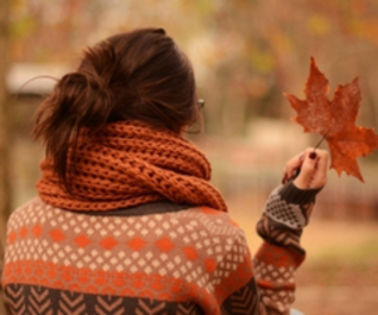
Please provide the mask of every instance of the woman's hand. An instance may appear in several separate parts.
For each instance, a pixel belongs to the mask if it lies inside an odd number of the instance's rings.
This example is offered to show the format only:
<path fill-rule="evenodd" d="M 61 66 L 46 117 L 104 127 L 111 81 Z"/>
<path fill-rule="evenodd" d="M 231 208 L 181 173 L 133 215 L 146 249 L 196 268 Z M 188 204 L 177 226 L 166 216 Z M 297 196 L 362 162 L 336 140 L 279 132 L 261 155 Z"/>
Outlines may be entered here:
<path fill-rule="evenodd" d="M 289 160 L 285 167 L 285 171 L 283 179 L 283 183 L 295 177 L 293 182 L 296 187 L 300 189 L 315 189 L 323 187 L 326 183 L 327 179 L 328 159 L 328 152 L 324 150 L 309 148 L 305 150 L 305 151 Z"/>

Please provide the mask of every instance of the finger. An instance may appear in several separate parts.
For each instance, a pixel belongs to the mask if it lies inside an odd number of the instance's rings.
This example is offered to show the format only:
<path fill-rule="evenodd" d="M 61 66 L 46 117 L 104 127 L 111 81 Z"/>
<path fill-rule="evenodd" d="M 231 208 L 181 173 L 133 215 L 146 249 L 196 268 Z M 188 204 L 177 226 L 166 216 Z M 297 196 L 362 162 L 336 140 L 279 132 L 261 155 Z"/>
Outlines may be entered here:
<path fill-rule="evenodd" d="M 290 159 L 286 165 L 285 172 L 285 174 L 289 179 L 294 177 L 299 174 L 302 165 L 305 157 L 311 155 L 311 153 L 314 154 L 315 150 L 315 149 L 310 147 L 305 150 L 299 154 Z"/>
<path fill-rule="evenodd" d="M 303 189 L 307 189 L 311 187 L 311 184 L 315 176 L 317 168 L 318 158 L 316 152 L 315 153 L 313 149 L 308 149 L 305 153 L 303 162 L 301 168 L 301 170 L 298 176 L 294 181 L 294 184 L 299 188 Z"/>
<path fill-rule="evenodd" d="M 320 172 L 325 173 L 327 172 L 328 166 L 328 156 L 329 156 L 328 152 L 324 150 L 320 150 L 318 153 L 319 159 L 318 167 Z"/>
<path fill-rule="evenodd" d="M 315 186 L 323 186 L 326 182 L 327 178 L 328 164 L 328 152 L 324 150 L 321 150 L 317 152 L 317 167 L 316 172 L 314 175 L 314 179 L 313 181 Z"/>
<path fill-rule="evenodd" d="M 300 169 L 301 166 L 303 161 L 304 156 L 304 152 L 302 152 L 291 159 L 287 162 L 284 173 L 285 174 L 287 178 L 289 178 L 293 177 L 294 174 L 297 169 Z"/>
<path fill-rule="evenodd" d="M 304 176 L 307 178 L 308 178 L 312 177 L 317 168 L 318 160 L 319 159 L 317 155 L 314 151 L 310 151 L 310 150 L 305 153 L 305 154 L 301 169 L 301 171 L 300 175 Z"/>

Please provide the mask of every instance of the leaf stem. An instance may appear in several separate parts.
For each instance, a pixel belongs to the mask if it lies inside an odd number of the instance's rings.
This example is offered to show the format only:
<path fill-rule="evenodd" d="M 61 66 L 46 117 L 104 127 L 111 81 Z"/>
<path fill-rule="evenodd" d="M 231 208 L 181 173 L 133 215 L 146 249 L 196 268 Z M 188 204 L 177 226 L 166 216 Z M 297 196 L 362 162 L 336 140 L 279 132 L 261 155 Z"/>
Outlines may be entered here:
<path fill-rule="evenodd" d="M 315 151 L 326 138 L 332 128 L 333 127 L 330 127 L 325 134 L 322 135 L 322 137 L 315 146 L 313 152 L 315 152 Z"/>
<path fill-rule="evenodd" d="M 315 151 L 325 139 L 326 135 L 323 135 L 322 137 L 314 147 L 314 151 L 313 149 L 314 153 Z"/>

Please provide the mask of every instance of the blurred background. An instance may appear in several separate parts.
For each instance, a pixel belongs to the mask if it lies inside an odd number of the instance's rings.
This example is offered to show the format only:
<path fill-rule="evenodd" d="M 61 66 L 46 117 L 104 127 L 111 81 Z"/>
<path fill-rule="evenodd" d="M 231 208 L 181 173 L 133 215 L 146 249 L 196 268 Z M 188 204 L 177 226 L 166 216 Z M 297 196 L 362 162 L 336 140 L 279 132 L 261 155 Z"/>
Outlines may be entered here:
<path fill-rule="evenodd" d="M 318 142 L 321 136 L 303 133 L 303 128 L 290 120 L 295 114 L 282 92 L 289 92 L 303 98 L 303 90 L 309 71 L 310 57 L 314 56 L 320 69 L 331 82 L 331 94 L 338 84 L 346 84 L 359 75 L 362 95 L 358 125 L 378 128 L 378 0 L 337 0 L 331 1 L 227 0 L 163 0 L 157 1 L 101 0 L 0 0 L 0 209 L 1 213 L 0 228 L 3 240 L 5 231 L 4 224 L 9 213 L 36 194 L 35 183 L 39 177 L 39 163 L 44 153 L 41 145 L 32 141 L 32 116 L 43 97 L 49 93 L 55 81 L 47 77 L 41 77 L 24 85 L 29 80 L 37 76 L 50 76 L 57 78 L 77 65 L 83 48 L 115 33 L 140 27 L 155 26 L 164 27 L 193 62 L 200 97 L 206 101 L 202 119 L 187 136 L 208 155 L 213 167 L 213 182 L 225 195 L 232 215 L 245 231 L 252 251 L 256 250 L 260 242 L 255 232 L 255 225 L 270 191 L 280 182 L 284 165 L 291 156 Z M 319 195 L 311 223 L 304 231 L 303 244 L 307 251 L 307 260 L 297 273 L 297 297 L 294 306 L 307 314 L 375 314 L 378 307 L 378 153 L 358 160 L 365 183 L 344 174 L 339 178 L 334 170 L 330 170 L 329 183 Z"/>

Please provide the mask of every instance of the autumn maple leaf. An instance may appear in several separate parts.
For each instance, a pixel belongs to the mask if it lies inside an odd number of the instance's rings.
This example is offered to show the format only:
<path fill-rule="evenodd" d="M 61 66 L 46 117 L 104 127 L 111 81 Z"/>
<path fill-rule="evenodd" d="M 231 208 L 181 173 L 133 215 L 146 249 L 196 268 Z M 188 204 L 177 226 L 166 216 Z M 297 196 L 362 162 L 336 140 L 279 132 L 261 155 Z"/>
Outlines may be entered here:
<path fill-rule="evenodd" d="M 328 100 L 329 88 L 329 82 L 324 75 L 317 67 L 314 58 L 311 58 L 310 74 L 304 92 L 307 99 L 301 100 L 290 94 L 285 94 L 291 105 L 297 112 L 297 116 L 293 119 L 303 126 L 305 132 L 312 132 L 321 134 L 327 140 L 331 155 L 331 163 L 330 167 L 335 169 L 339 175 L 344 171 L 348 174 L 356 177 L 363 182 L 363 180 L 356 158 L 371 153 L 373 150 L 378 149 L 378 136 L 372 128 L 366 128 L 355 125 L 361 99 L 361 94 L 357 78 L 350 83 L 345 85 L 339 85 L 335 91 L 333 100 Z"/>

